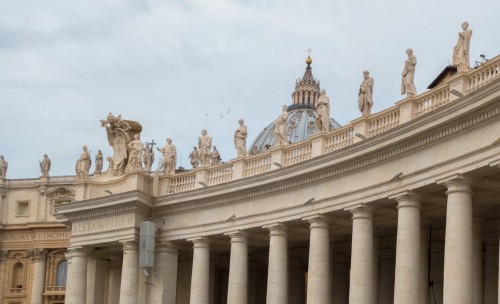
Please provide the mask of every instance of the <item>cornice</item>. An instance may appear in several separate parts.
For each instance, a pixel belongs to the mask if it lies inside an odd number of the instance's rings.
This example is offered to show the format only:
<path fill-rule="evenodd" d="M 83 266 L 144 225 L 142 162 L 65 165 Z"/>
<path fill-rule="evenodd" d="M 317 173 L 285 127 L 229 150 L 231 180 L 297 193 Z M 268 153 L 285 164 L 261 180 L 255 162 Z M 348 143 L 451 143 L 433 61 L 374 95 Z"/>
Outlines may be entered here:
<path fill-rule="evenodd" d="M 314 158 L 310 160 L 260 175 L 244 178 L 221 185 L 160 197 L 156 199 L 154 215 L 159 215 L 222 204 L 257 197 L 271 193 L 283 191 L 355 171 L 391 160 L 396 156 L 400 156 L 431 145 L 457 135 L 467 130 L 479 127 L 500 116 L 500 103 L 496 102 L 500 95 L 500 81 L 496 81 L 437 110 L 429 113 L 391 130 L 340 150 Z M 228 194 L 219 194 L 227 190 Z M 485 102 L 483 98 L 489 96 Z M 268 180 L 275 180 L 271 184 Z M 247 186 L 252 183 L 252 187 Z"/>

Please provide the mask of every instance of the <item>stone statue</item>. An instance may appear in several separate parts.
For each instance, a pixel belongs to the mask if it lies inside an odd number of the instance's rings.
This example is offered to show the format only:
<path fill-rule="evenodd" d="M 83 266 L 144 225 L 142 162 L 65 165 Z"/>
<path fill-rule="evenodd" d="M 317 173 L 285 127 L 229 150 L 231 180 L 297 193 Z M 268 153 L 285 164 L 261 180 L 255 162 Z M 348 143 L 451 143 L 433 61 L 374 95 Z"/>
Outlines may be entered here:
<path fill-rule="evenodd" d="M 239 119 L 238 122 L 240 126 L 239 127 L 235 132 L 234 137 L 234 141 L 235 147 L 237 151 L 237 156 L 238 158 L 247 156 L 246 144 L 247 132 L 247 127 L 244 123 L 244 119 Z"/>
<path fill-rule="evenodd" d="M 199 154 L 197 149 L 194 145 L 193 150 L 189 155 L 188 158 L 190 159 L 190 163 L 191 163 L 193 169 L 197 168 L 199 164 Z"/>
<path fill-rule="evenodd" d="M 3 155 L 0 155 L 0 180 L 2 180 L 6 179 L 7 172 L 8 166 L 8 162 L 5 160 Z"/>
<path fill-rule="evenodd" d="M 127 162 L 131 159 L 128 154 L 129 150 L 129 143 L 132 142 L 135 135 L 139 135 L 142 130 L 142 126 L 138 122 L 122 119 L 121 115 L 115 116 L 110 112 L 107 116 L 105 120 L 101 120 L 101 126 L 106 128 L 106 132 L 110 146 L 113 148 L 113 166 L 111 172 L 115 175 L 120 175 L 124 173 L 125 167 L 129 170 L 140 170 L 133 168 L 138 168 L 137 162 L 134 164 L 127 166 Z M 142 158 L 139 158 L 140 165 L 142 168 Z M 136 161 L 137 154 L 132 159 L 132 161 Z M 138 152 L 135 150 L 130 150 L 130 152 Z M 142 154 L 142 151 L 138 154 Z"/>
<path fill-rule="evenodd" d="M 75 169 L 78 182 L 79 181 L 87 181 L 89 178 L 89 171 L 91 164 L 91 160 L 89 151 L 88 151 L 86 146 L 83 146 L 82 149 L 83 151 L 79 159 L 77 160 Z"/>
<path fill-rule="evenodd" d="M 258 149 L 257 145 L 254 145 L 252 149 L 250 154 L 252 155 L 256 155 L 260 153 L 259 148 Z"/>
<path fill-rule="evenodd" d="M 453 51 L 453 65 L 457 67 L 457 72 L 466 72 L 470 70 L 469 53 L 470 47 L 470 43 L 472 32 L 472 30 L 468 29 L 469 23 L 463 21 L 462 26 L 463 31 L 458 34 L 459 37 Z"/>
<path fill-rule="evenodd" d="M 283 104 L 282 108 L 282 112 L 276 119 L 274 123 L 274 131 L 276 135 L 276 141 L 279 146 L 285 146 L 289 144 L 286 134 L 286 124 L 288 116 L 287 106 Z"/>
<path fill-rule="evenodd" d="M 146 143 L 144 149 L 143 157 L 144 167 L 144 171 L 149 172 L 151 171 L 151 168 L 154 161 L 154 152 L 152 148 L 152 147 L 149 146 L 149 143 Z"/>
<path fill-rule="evenodd" d="M 221 163 L 221 157 L 219 152 L 216 147 L 217 146 L 213 146 L 213 150 L 211 154 L 211 165 L 217 165 Z"/>
<path fill-rule="evenodd" d="M 326 132 L 330 130 L 330 104 L 329 99 L 326 95 L 326 92 L 323 88 L 320 93 L 320 96 L 317 102 L 316 108 L 317 110 L 316 111 L 319 116 L 316 120 L 318 131 L 321 131 Z"/>
<path fill-rule="evenodd" d="M 127 167 L 128 171 L 138 171 L 136 170 L 142 171 L 142 157 L 143 147 L 142 143 L 138 134 L 137 134 L 135 135 L 134 136 L 134 140 L 129 143 L 128 146 L 128 162 Z"/>
<path fill-rule="evenodd" d="M 204 128 L 201 132 L 202 136 L 198 138 L 199 157 L 200 159 L 200 166 L 208 166 L 210 163 L 212 141 L 211 137 L 207 135 L 207 132 Z"/>
<path fill-rule="evenodd" d="M 414 83 L 414 79 L 415 69 L 417 62 L 417 58 L 413 54 L 412 48 L 406 51 L 408 58 L 405 62 L 405 65 L 403 70 L 402 75 L 401 94 L 407 94 L 407 96 L 416 96 L 416 89 Z"/>
<path fill-rule="evenodd" d="M 95 157 L 95 169 L 94 174 L 100 174 L 102 172 L 103 166 L 103 155 L 101 151 L 102 150 L 98 150 L 98 152 L 96 156 Z"/>
<path fill-rule="evenodd" d="M 51 160 L 49 159 L 47 154 L 44 154 L 43 159 L 43 160 L 39 162 L 42 175 L 42 177 L 48 177 L 51 166 Z"/>
<path fill-rule="evenodd" d="M 163 175 L 171 175 L 175 173 L 176 164 L 177 158 L 177 154 L 175 145 L 173 145 L 172 141 L 169 137 L 166 141 L 168 142 L 167 143 L 163 148 L 157 148 L 158 152 L 159 150 L 163 155 L 163 159 L 161 163 L 161 166 Z"/>
<path fill-rule="evenodd" d="M 372 98 L 373 94 L 373 88 L 374 82 L 373 78 L 369 77 L 369 71 L 363 71 L 364 78 L 360 86 L 358 97 L 358 106 L 363 116 L 367 116 L 371 114 L 371 107 L 373 106 L 373 102 Z"/>

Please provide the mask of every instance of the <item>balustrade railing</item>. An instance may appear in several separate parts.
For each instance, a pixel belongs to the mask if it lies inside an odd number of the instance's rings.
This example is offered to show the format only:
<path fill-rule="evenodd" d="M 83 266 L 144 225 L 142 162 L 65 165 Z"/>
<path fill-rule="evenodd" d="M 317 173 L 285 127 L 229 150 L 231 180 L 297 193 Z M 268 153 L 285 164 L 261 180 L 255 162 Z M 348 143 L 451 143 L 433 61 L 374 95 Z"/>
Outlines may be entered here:
<path fill-rule="evenodd" d="M 414 102 L 415 104 L 415 116 L 418 117 L 435 110 L 449 103 L 450 98 L 450 89 L 449 84 L 446 86 L 441 86 L 435 90 L 431 90 L 422 94 L 416 98 Z"/>
<path fill-rule="evenodd" d="M 271 159 L 272 161 L 271 153 L 263 153 L 248 159 L 246 165 L 246 172 L 245 176 L 251 176 L 259 174 L 270 171 L 271 167 Z"/>
<path fill-rule="evenodd" d="M 354 128 L 352 125 L 348 125 L 338 129 L 326 134 L 326 142 L 324 150 L 324 153 L 329 153 L 343 148 L 350 145 L 354 143 Z"/>
<path fill-rule="evenodd" d="M 312 154 L 312 145 L 311 141 L 306 141 L 298 145 L 294 145 L 290 147 L 285 150 L 285 160 L 284 162 L 285 166 L 288 166 L 305 161 L 310 159 Z"/>
<path fill-rule="evenodd" d="M 233 174 L 233 167 L 232 163 L 228 163 L 228 164 L 219 165 L 208 170 L 207 177 L 207 184 L 209 185 L 213 185 L 228 182 L 232 180 Z"/>
<path fill-rule="evenodd" d="M 24 288 L 7 288 L 6 291 L 7 289 L 7 294 L 12 295 L 22 295 L 26 294 L 26 289 Z"/>
<path fill-rule="evenodd" d="M 177 192 L 181 192 L 191 190 L 195 188 L 196 178 L 196 174 L 192 172 L 188 173 L 183 173 L 172 177 L 169 191 L 176 193 Z"/>
<path fill-rule="evenodd" d="M 394 107 L 387 110 L 376 114 L 370 117 L 368 130 L 368 138 L 382 133 L 399 126 L 400 122 L 400 111 L 399 107 Z"/>
<path fill-rule="evenodd" d="M 468 76 L 467 80 L 468 80 L 467 86 L 466 93 L 469 93 L 480 88 L 485 85 L 495 80 L 500 78 L 500 61 L 498 57 L 484 63 L 478 68 L 468 72 Z"/>
<path fill-rule="evenodd" d="M 64 294 L 65 292 L 66 286 L 45 286 L 45 290 L 44 294 L 47 295 L 57 295 Z"/>

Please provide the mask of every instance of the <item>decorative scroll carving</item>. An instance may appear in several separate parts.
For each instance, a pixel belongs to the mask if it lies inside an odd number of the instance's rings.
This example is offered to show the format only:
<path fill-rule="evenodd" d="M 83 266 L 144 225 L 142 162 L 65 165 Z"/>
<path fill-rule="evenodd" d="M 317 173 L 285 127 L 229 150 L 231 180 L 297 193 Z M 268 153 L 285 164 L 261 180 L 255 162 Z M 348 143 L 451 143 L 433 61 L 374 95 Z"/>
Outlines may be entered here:
<path fill-rule="evenodd" d="M 27 250 L 28 256 L 31 259 L 37 261 L 41 261 L 46 259 L 48 252 L 46 249 L 38 248 L 34 249 L 29 249 Z"/>
<path fill-rule="evenodd" d="M 106 133 L 108 137 L 108 141 L 113 150 L 113 157 L 108 157 L 109 166 L 108 173 L 110 175 L 121 175 L 123 174 L 128 161 L 128 146 L 134 136 L 139 135 L 142 130 L 142 126 L 138 122 L 121 119 L 121 115 L 115 116 L 110 112 L 105 120 L 101 120 L 101 126 L 106 128 Z"/>

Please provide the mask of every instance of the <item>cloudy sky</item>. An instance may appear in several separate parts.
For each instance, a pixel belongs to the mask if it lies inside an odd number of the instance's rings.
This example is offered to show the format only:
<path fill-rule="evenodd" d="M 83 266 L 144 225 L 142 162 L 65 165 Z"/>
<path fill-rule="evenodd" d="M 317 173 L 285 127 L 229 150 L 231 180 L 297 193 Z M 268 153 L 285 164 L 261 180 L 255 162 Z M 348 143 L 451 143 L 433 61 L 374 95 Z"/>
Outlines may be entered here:
<path fill-rule="evenodd" d="M 108 157 L 112 152 L 100 122 L 109 112 L 142 123 L 142 140 L 164 143 L 169 136 L 177 147 L 179 165 L 190 167 L 187 157 L 202 128 L 206 128 L 221 152 L 224 162 L 234 158 L 236 154 L 231 140 L 239 117 L 244 118 L 249 129 L 248 146 L 261 130 L 280 113 L 281 105 L 290 103 L 295 81 L 303 75 L 307 48 L 312 48 L 313 73 L 330 96 L 332 116 L 343 125 L 360 116 L 355 102 L 363 70 L 368 69 L 375 80 L 373 113 L 391 106 L 400 99 L 400 74 L 406 57 L 405 50 L 411 47 L 418 59 L 415 82 L 419 93 L 423 91 L 450 61 L 461 23 L 467 19 L 473 32 L 471 46 L 471 63 L 484 53 L 489 59 L 500 54 L 500 0 L 430 0 L 408 1 L 397 0 L 307 1 L 285 0 L 230 1 L 222 0 L 148 0 L 31 0 L 2 0 L 0 4 L 0 152 L 9 163 L 8 178 L 31 178 L 40 176 L 38 162 L 46 152 L 52 160 L 51 175 L 72 175 L 83 145 L 87 145 L 93 155 L 100 148 Z"/>

